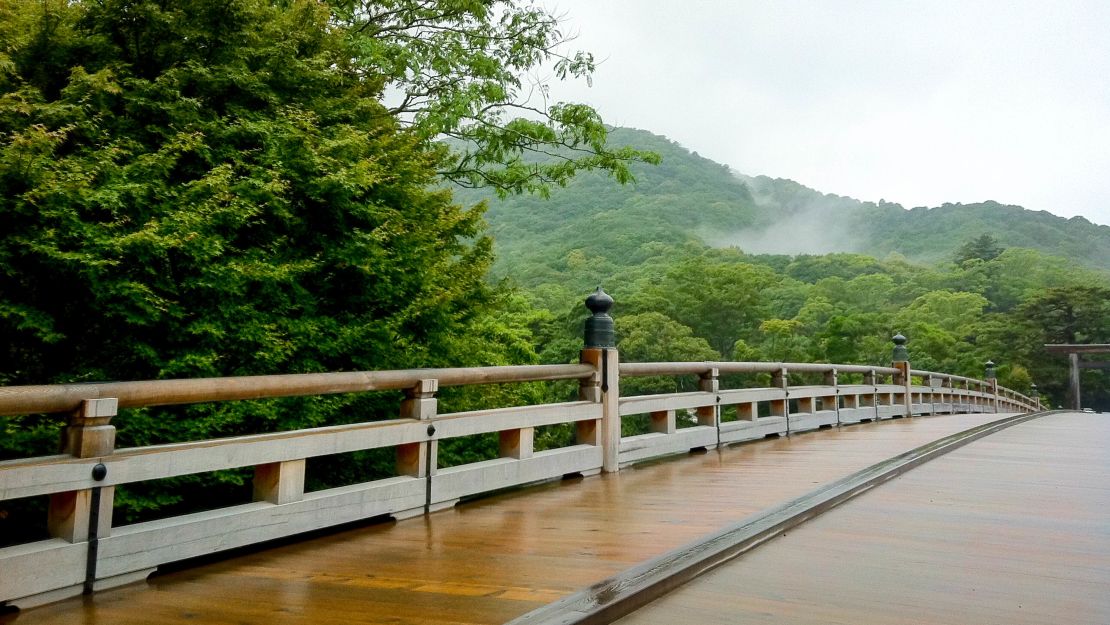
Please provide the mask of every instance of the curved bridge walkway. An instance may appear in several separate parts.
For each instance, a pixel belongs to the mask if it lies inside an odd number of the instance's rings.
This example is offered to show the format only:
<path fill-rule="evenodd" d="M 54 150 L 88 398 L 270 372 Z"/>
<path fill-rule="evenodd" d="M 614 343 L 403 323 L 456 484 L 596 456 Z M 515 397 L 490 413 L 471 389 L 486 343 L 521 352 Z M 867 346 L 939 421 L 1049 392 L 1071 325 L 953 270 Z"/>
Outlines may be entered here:
<path fill-rule="evenodd" d="M 503 623 L 752 514 L 882 460 L 953 433 L 1004 417 L 999 414 L 971 414 L 900 419 L 853 425 L 751 443 L 632 467 L 621 472 L 542 485 L 473 501 L 429 516 L 356 528 L 152 577 L 145 582 L 0 617 L 3 625 L 194 623 L 218 624 L 349 623 Z M 992 547 L 992 540 L 951 542 L 954 530 L 970 523 L 988 523 L 979 536 L 997 535 L 1001 541 L 1023 540 L 1010 523 L 986 514 L 984 507 L 950 508 L 951 518 L 921 517 L 922 499 L 898 500 L 903 488 L 886 487 L 861 498 L 798 530 L 798 535 L 827 531 L 832 535 L 808 541 L 776 540 L 722 567 L 718 576 L 731 580 L 734 566 L 749 571 L 740 589 L 765 588 L 774 606 L 800 610 L 856 584 L 849 573 L 859 567 L 870 575 L 855 589 L 860 599 L 841 598 L 844 605 L 866 611 L 877 604 L 890 604 L 877 623 L 913 619 L 912 601 L 891 598 L 891 584 L 910 587 L 930 578 L 936 562 L 964 562 L 960 547 Z M 997 433 L 898 479 L 920 490 L 958 483 L 961 497 L 983 502 L 996 488 L 977 479 L 980 472 L 1038 489 L 1027 504 L 1020 491 L 998 491 L 1009 498 L 1003 513 L 1036 512 L 1022 530 L 1061 546 L 1057 566 L 1066 566 L 1094 542 L 1087 578 L 1107 587 L 1107 476 L 1108 420 L 1095 426 L 1053 416 Z M 846 558 L 884 552 L 892 542 L 926 551 L 900 560 L 894 569 L 845 563 Z M 737 590 L 721 590 L 712 599 L 727 602 L 712 610 L 729 623 L 769 611 L 767 604 L 734 605 Z M 627 617 L 645 622 L 710 622 L 707 615 L 690 620 L 688 608 L 654 621 L 655 608 Z M 1077 487 L 1058 487 L 1081 478 L 1099 498 L 1095 518 L 1089 504 L 1073 502 Z M 748 567 L 745 562 L 778 549 L 794 550 L 776 567 Z M 1021 577 L 1019 591 L 1038 594 L 1039 580 Z M 807 561 L 811 552 L 826 560 L 819 576 Z M 914 524 L 925 521 L 929 542 L 918 541 Z M 1109 622 L 1104 598 L 1099 618 L 1068 622 Z M 839 615 L 819 613 L 813 622 L 833 622 Z M 796 589 L 799 597 L 794 604 L 780 592 Z M 974 590 L 953 582 L 974 600 Z M 1088 532 L 1086 538 L 1069 534 L 1078 528 Z M 701 578 L 686 588 L 700 589 Z M 954 618 L 962 622 L 995 620 Z"/>
<path fill-rule="evenodd" d="M 626 625 L 689 623 L 837 623 L 930 624 L 934 623 L 1083 624 L 1110 623 L 1110 443 L 1110 416 L 1098 414 L 1069 413 L 1048 415 L 990 435 L 925 464 L 692 581 L 617 622 Z"/>

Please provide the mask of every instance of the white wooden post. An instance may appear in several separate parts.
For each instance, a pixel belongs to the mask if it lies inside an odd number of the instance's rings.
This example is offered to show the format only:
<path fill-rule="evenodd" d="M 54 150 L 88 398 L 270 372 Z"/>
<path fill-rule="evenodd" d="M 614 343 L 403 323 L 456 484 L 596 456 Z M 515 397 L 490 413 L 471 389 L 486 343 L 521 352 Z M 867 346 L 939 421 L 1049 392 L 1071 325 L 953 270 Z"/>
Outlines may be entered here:
<path fill-rule="evenodd" d="M 109 422 L 117 414 L 118 402 L 115 398 L 84 400 L 77 412 L 73 414 L 64 433 L 63 452 L 79 458 L 94 458 L 112 454 L 115 446 L 116 428 Z M 51 496 L 48 514 L 48 531 L 52 536 L 76 543 L 88 540 L 89 524 L 93 499 L 92 489 L 59 493 Z M 110 535 L 115 487 L 108 486 L 100 489 L 97 525 L 97 535 L 102 538 Z"/>
<path fill-rule="evenodd" d="M 424 443 L 416 442 L 397 446 L 397 474 L 415 477 L 428 477 L 435 474 L 437 465 L 438 440 L 430 440 Z M 400 417 L 409 419 L 428 420 L 437 415 L 437 400 L 434 395 L 438 390 L 438 379 L 422 379 L 413 387 L 405 390 L 405 399 L 401 402 Z"/>
<path fill-rule="evenodd" d="M 719 392 L 719 368 L 711 368 L 699 376 L 699 390 L 703 392 L 711 393 L 715 395 Z M 697 420 L 700 425 L 717 427 L 719 419 L 719 405 L 715 403 L 714 405 L 708 406 L 704 406 L 697 408 Z"/>
<path fill-rule="evenodd" d="M 789 403 L 788 370 L 784 367 L 773 372 L 772 375 L 771 387 L 778 388 L 784 390 L 784 396 L 782 400 L 771 400 L 771 415 L 784 417 L 786 421 L 786 434 L 790 435 L 790 410 Z"/>
<path fill-rule="evenodd" d="M 587 347 L 580 352 L 580 362 L 594 366 L 598 372 L 598 386 L 580 386 L 580 396 L 586 399 L 595 396 L 602 405 L 602 417 L 599 424 L 592 426 L 586 424 L 595 422 L 580 422 L 576 434 L 580 443 L 595 441 L 603 447 L 603 472 L 614 472 L 619 470 L 619 451 L 621 432 L 621 418 L 619 414 L 619 356 L 616 348 L 593 348 Z"/>
<path fill-rule="evenodd" d="M 830 400 L 833 404 L 833 408 L 837 415 L 837 423 L 839 424 L 840 401 L 838 383 L 838 372 L 835 368 L 828 371 L 823 374 L 823 385 L 832 387 L 832 393 L 821 398 L 820 410 L 829 410 L 825 403 Z"/>
<path fill-rule="evenodd" d="M 602 417 L 598 426 L 600 431 L 595 434 L 603 449 L 603 472 L 615 472 L 619 470 L 619 453 L 621 433 L 621 418 L 619 412 L 619 356 L 617 351 L 613 318 L 608 314 L 614 302 L 599 286 L 584 302 L 591 315 L 585 320 L 584 337 L 585 348 L 580 352 L 580 362 L 593 365 L 600 374 L 597 399 L 602 405 Z"/>

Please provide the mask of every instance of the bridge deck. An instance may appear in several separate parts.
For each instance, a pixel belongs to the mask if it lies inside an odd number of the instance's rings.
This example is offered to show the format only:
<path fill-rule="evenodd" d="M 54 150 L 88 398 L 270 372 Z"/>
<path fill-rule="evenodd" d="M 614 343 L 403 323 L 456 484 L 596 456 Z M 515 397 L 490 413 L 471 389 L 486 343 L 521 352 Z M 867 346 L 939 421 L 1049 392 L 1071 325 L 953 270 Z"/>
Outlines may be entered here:
<path fill-rule="evenodd" d="M 926 464 L 819 517 L 705 575 L 617 622 L 623 625 L 693 623 L 1011 623 L 1110 623 L 1110 418 L 1104 415 L 1076 413 L 1043 417 L 991 435 Z"/>
<path fill-rule="evenodd" d="M 545 485 L 470 502 L 433 515 L 395 523 L 366 526 L 151 578 L 147 583 L 97 593 L 92 597 L 65 601 L 0 618 L 4 625 L 70 624 L 221 623 L 501 623 L 781 501 L 797 497 L 822 484 L 932 440 L 1000 417 L 981 414 L 929 417 L 857 425 L 734 447 L 682 459 L 632 467 L 619 473 Z M 806 575 L 795 567 L 791 586 Z M 873 517 L 856 528 L 877 527 Z"/>

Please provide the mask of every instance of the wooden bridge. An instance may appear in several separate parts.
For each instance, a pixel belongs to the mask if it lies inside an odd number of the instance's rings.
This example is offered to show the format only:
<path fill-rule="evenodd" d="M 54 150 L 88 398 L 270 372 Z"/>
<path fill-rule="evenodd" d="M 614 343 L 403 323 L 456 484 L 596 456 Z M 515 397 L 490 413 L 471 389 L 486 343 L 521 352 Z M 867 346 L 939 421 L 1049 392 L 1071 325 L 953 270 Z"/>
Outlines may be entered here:
<path fill-rule="evenodd" d="M 877 601 L 896 606 L 934 603 L 934 587 L 914 581 L 943 575 L 906 565 L 906 596 L 895 601 L 860 590 L 864 599 L 825 603 L 827 581 L 857 586 L 857 569 L 889 585 L 914 554 L 956 549 L 948 539 L 959 526 L 979 527 L 977 537 L 1001 529 L 1007 545 L 1022 543 L 1009 529 L 1020 526 L 1071 550 L 1047 567 L 1034 549 L 1019 593 L 1069 580 L 1105 587 L 1108 578 L 1106 503 L 1106 426 L 1099 415 L 1041 415 L 1039 401 L 985 381 L 912 369 L 899 338 L 891 367 L 803 363 L 621 363 L 613 344 L 605 300 L 593 298 L 581 364 L 323 374 L 0 388 L 0 415 L 46 412 L 70 413 L 64 455 L 0 462 L 0 500 L 49 495 L 49 539 L 0 549 L 0 601 L 26 609 L 0 618 L 0 623 L 290 622 L 391 623 L 609 622 L 618 617 L 675 622 L 651 602 L 681 582 L 689 582 L 660 603 L 682 614 L 681 593 L 692 593 L 703 608 L 826 621 L 829 614 L 858 623 Z M 404 390 L 399 419 L 130 449 L 115 449 L 111 419 L 119 408 L 387 389 Z M 238 467 L 254 467 L 254 502 L 116 528 L 110 524 L 114 486 Z M 439 414 L 436 394 L 442 386 L 578 380 L 578 401 Z M 393 477 L 318 491 L 304 491 L 307 458 L 377 448 L 395 449 L 398 473 Z M 500 440 L 500 458 L 440 468 L 437 444 L 446 439 L 495 432 Z M 948 477 L 916 485 L 920 496 L 908 510 L 904 490 L 877 486 L 956 448 L 961 450 L 924 467 L 963 463 L 956 491 Z M 640 396 L 621 395 L 621 382 L 637 376 L 694 376 L 698 391 Z M 776 572 L 780 583 L 744 582 L 738 589 L 715 584 L 743 576 L 770 579 L 745 568 L 748 560 L 772 549 L 790 549 Z M 1055 595 L 1075 614 L 1107 615 L 1106 593 L 1084 594 L 1071 587 Z M 573 442 L 563 447 L 535 450 L 535 429 L 560 424 L 574 430 Z M 970 509 L 946 503 L 948 516 L 921 513 L 925 497 L 973 502 Z M 752 548 L 872 488 L 827 516 L 829 528 L 811 522 L 753 552 Z M 828 531 L 824 552 L 792 536 Z M 1005 454 L 984 446 L 1004 435 L 1016 439 Z M 289 537 L 353 523 L 329 534 L 289 543 Z M 236 549 L 235 557 L 206 563 L 190 560 Z M 621 422 L 642 422 L 645 432 L 621 435 Z M 985 589 L 1014 571 L 1008 570 L 976 581 Z M 941 599 L 972 601 L 973 595 L 941 592 Z M 877 511 L 872 519 L 850 516 L 861 507 Z M 865 555 L 892 556 L 894 564 L 877 564 Z M 1041 513 L 1034 524 L 1020 497 Z M 1070 557 L 1083 552 L 1074 576 Z"/>

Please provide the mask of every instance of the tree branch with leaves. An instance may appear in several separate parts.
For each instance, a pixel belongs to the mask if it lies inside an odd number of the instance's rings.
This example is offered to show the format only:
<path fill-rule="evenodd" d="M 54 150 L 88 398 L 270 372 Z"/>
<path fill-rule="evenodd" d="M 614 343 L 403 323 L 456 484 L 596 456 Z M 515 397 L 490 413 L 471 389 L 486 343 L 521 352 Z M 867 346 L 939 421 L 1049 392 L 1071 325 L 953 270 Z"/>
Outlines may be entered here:
<path fill-rule="evenodd" d="M 628 147 L 608 146 L 608 129 L 597 111 L 588 105 L 550 101 L 550 83 L 532 73 L 549 66 L 556 80 L 581 79 L 590 81 L 597 64 L 588 52 L 564 50 L 571 39 L 564 33 L 558 16 L 535 4 L 496 0 L 377 0 L 340 3 L 333 7 L 334 20 L 348 31 L 358 55 L 353 60 L 365 78 L 379 88 L 386 110 L 422 141 L 446 143 L 452 148 L 439 172 L 444 178 L 464 187 L 490 187 L 500 194 L 538 193 L 546 197 L 553 185 L 562 186 L 581 170 L 603 170 L 622 184 L 633 180 L 629 166 L 636 162 L 659 163 L 657 154 Z"/>

